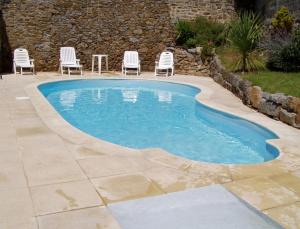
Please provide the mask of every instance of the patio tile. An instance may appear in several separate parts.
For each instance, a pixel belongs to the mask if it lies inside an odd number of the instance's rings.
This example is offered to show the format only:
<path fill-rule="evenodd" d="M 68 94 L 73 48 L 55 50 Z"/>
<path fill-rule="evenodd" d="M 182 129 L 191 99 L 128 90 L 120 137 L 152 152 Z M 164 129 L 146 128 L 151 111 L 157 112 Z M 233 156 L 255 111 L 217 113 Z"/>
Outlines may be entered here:
<path fill-rule="evenodd" d="M 45 127 L 41 126 L 43 127 L 33 127 L 21 128 L 17 128 L 16 131 L 17 137 L 24 137 L 36 135 L 42 134 L 51 133 L 50 130 Z"/>
<path fill-rule="evenodd" d="M 143 154 L 144 153 L 146 158 L 157 163 L 161 164 L 161 165 L 170 167 L 182 170 L 186 170 L 192 163 L 192 161 L 179 157 L 174 156 L 165 151 L 161 149 L 146 149 L 148 150 L 143 150 Z"/>
<path fill-rule="evenodd" d="M 34 217 L 34 213 L 32 203 L 30 196 L 29 191 L 27 188 L 23 188 L 5 189 L 1 188 L 0 191 L 0 223 L 16 223 L 21 222 L 19 223 L 25 222 L 30 218 Z"/>
<path fill-rule="evenodd" d="M 64 143 L 60 137 L 56 135 L 51 133 L 52 132 L 48 132 L 46 133 L 42 133 L 29 136 L 18 136 L 18 143 L 21 149 L 24 150 L 34 150 L 41 149 L 58 148 L 62 148 L 66 150 L 67 153 L 67 149 L 65 147 Z"/>
<path fill-rule="evenodd" d="M 29 219 L 23 222 L 8 222 L 0 223 L 0 228 L 3 229 L 38 229 L 38 225 L 35 217 L 31 218 L 29 218 Z"/>
<path fill-rule="evenodd" d="M 110 156 L 98 156 L 100 157 L 83 159 L 78 160 L 79 163 L 89 178 L 93 178 L 100 177 L 116 175 L 127 173 L 130 173 L 137 172 L 141 170 L 140 166 L 128 157 Z"/>
<path fill-rule="evenodd" d="M 86 177 L 77 163 L 63 148 L 57 147 L 52 146 L 52 148 L 46 149 L 43 148 L 39 150 L 39 148 L 35 149 L 34 151 L 28 150 L 22 152 L 23 156 L 23 161 L 25 170 L 28 180 L 30 186 L 35 186 L 49 184 L 59 183 L 73 181 L 85 179 Z"/>
<path fill-rule="evenodd" d="M 283 226 L 284 228 L 289 229 L 296 229 L 300 228 L 300 202 L 296 202 L 298 203 L 290 204 L 292 205 L 283 206 L 276 208 L 269 209 L 263 212 Z"/>
<path fill-rule="evenodd" d="M 151 181 L 144 176 L 140 174 L 131 174 L 127 175 L 115 176 L 104 178 L 92 179 L 92 181 L 95 186 L 106 204 L 115 202 L 139 198 L 156 195 L 163 194 L 163 192 L 158 189 Z"/>
<path fill-rule="evenodd" d="M 0 188 L 16 188 L 27 187 L 27 184 L 26 179 L 24 173 L 23 166 L 21 162 L 8 162 L 6 163 L 1 163 L 0 166 Z"/>
<path fill-rule="evenodd" d="M 186 172 L 171 168 L 163 167 L 155 167 L 157 168 L 152 168 L 143 172 L 146 176 L 155 182 L 163 191 L 168 192 L 174 192 L 184 190 L 190 188 L 200 187 L 203 186 L 215 183 L 216 182 L 212 179 L 208 178 L 201 179 L 198 175 Z"/>
<path fill-rule="evenodd" d="M 229 169 L 233 180 L 239 180 L 253 177 L 262 176 L 268 176 L 285 173 L 287 171 L 283 168 L 282 168 L 279 166 L 274 165 L 274 162 L 270 162 L 260 165 L 253 165 L 233 166 L 229 166 Z"/>
<path fill-rule="evenodd" d="M 21 156 L 19 151 L 17 150 L 0 150 L 0 164 L 9 163 L 17 162 L 21 162 Z"/>
<path fill-rule="evenodd" d="M 12 151 L 14 150 L 15 152 L 18 148 L 17 146 L 17 142 L 16 138 L 0 138 L 0 151 Z"/>
<path fill-rule="evenodd" d="M 43 216 L 39 216 L 38 219 L 39 229 L 103 229 L 120 229 L 120 227 L 116 221 L 105 207 L 97 207 L 91 208 L 83 209 L 54 214 Z"/>
<path fill-rule="evenodd" d="M 300 170 L 300 154 L 292 153 L 294 152 L 288 152 L 290 153 L 285 153 L 280 159 L 280 161 L 277 161 L 273 163 L 278 167 L 284 168 L 286 170 L 291 171 Z"/>
<path fill-rule="evenodd" d="M 193 162 L 190 167 L 185 171 L 187 171 L 193 174 L 195 174 L 202 180 L 206 180 L 211 181 L 209 180 L 214 180 L 218 183 L 226 183 L 232 181 L 231 175 L 227 166 L 220 165 L 214 164 L 209 164 L 203 163 Z"/>
<path fill-rule="evenodd" d="M 298 171 L 297 171 L 290 173 L 283 174 L 278 176 L 274 176 L 270 177 L 271 180 L 285 187 L 298 194 L 300 198 L 300 170 Z"/>
<path fill-rule="evenodd" d="M 269 179 L 265 178 L 252 178 L 233 182 L 224 185 L 228 188 L 228 189 L 258 209 L 263 210 L 279 206 L 279 205 L 290 204 L 300 200 L 299 196 L 295 193 L 281 185 L 278 184 Z"/>
<path fill-rule="evenodd" d="M 61 212 L 76 209 L 82 208 L 93 207 L 103 205 L 103 203 L 100 197 L 93 186 L 87 179 L 83 181 L 71 182 L 51 185 L 41 186 L 31 188 L 32 197 L 36 214 L 39 215 L 45 215 L 45 214 Z"/>

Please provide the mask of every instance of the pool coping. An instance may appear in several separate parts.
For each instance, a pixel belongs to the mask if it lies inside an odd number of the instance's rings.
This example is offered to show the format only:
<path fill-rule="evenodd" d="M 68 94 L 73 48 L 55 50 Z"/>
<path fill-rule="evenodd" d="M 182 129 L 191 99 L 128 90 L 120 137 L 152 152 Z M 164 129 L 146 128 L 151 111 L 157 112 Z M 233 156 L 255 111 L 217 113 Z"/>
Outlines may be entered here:
<path fill-rule="evenodd" d="M 123 77 L 117 76 L 115 77 L 95 77 L 83 78 L 73 77 L 66 79 L 53 79 L 44 81 L 26 86 L 25 90 L 31 99 L 31 101 L 37 112 L 46 125 L 57 134 L 63 138 L 75 144 L 96 143 L 101 144 L 101 146 L 112 154 L 127 153 L 139 155 L 142 153 L 148 152 L 153 150 L 158 151 L 171 159 L 175 158 L 183 163 L 196 163 L 212 165 L 219 165 L 228 167 L 235 166 L 257 166 L 274 162 L 275 161 L 280 160 L 285 153 L 281 144 L 276 143 L 283 139 L 284 135 L 273 126 L 269 126 L 257 120 L 245 115 L 235 113 L 223 107 L 216 107 L 215 104 L 211 104 L 209 100 L 214 93 L 211 89 L 205 86 L 194 83 L 186 82 L 182 79 L 166 78 L 154 78 L 132 77 Z M 195 96 L 196 101 L 209 108 L 218 111 L 246 120 L 270 131 L 277 135 L 279 139 L 272 139 L 265 141 L 274 147 L 279 151 L 279 155 L 274 159 L 266 162 L 253 164 L 228 164 L 204 162 L 184 158 L 172 154 L 160 148 L 147 148 L 140 150 L 134 149 L 108 142 L 90 135 L 78 129 L 65 120 L 55 109 L 44 96 L 38 88 L 41 85 L 48 83 L 65 81 L 76 80 L 85 80 L 83 79 L 96 80 L 102 80 L 108 79 L 115 80 L 142 80 L 166 82 L 181 84 L 197 88 L 201 91 Z"/>

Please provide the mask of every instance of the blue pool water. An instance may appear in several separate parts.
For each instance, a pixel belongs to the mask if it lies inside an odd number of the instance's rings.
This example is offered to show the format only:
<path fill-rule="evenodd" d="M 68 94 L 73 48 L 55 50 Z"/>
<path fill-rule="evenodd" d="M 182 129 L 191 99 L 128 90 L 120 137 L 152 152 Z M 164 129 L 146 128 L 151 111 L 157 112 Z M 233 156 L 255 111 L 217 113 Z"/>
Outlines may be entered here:
<path fill-rule="evenodd" d="M 207 107 L 196 101 L 195 97 L 201 90 L 187 85 L 155 81 L 125 80 L 73 80 L 43 84 L 38 87 L 43 94 L 64 119 L 79 129 L 98 138 L 120 145 L 137 149 L 152 148 L 161 148 L 173 154 L 194 160 L 208 162 L 228 164 L 250 164 L 259 163 L 271 160 L 278 156 L 279 152 L 276 148 L 266 143 L 266 140 L 278 138 L 275 134 L 262 127 L 245 120 Z"/>

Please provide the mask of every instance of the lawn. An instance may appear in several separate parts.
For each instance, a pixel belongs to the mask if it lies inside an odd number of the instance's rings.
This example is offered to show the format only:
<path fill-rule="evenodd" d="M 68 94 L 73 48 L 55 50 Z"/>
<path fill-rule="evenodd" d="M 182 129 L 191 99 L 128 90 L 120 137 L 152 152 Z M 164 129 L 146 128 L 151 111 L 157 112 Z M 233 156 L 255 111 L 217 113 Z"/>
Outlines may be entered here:
<path fill-rule="evenodd" d="M 285 95 L 290 95 L 298 97 L 300 97 L 300 72 L 296 73 L 275 72 L 267 71 L 260 71 L 262 72 L 254 73 L 249 73 L 242 76 L 250 81 L 255 85 L 260 86 L 264 91 L 272 93 L 281 92 L 287 94 Z"/>
<path fill-rule="evenodd" d="M 272 93 L 277 93 L 279 92 L 298 97 L 300 97 L 300 72 L 294 73 L 278 72 L 270 71 L 266 69 L 262 69 L 255 73 L 245 73 L 242 77 L 250 81 L 255 85 L 260 86 L 264 91 Z M 238 58 L 236 51 L 230 48 L 221 48 L 216 51 L 225 68 L 231 71 L 234 69 L 236 62 Z M 264 58 L 258 57 L 262 60 Z"/>

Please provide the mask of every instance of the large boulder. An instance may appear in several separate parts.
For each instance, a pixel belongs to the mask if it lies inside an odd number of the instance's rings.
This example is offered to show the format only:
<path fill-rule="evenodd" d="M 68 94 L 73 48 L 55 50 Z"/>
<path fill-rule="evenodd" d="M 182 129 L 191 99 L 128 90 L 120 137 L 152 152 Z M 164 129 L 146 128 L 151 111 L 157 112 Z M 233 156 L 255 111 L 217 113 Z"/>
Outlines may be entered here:
<path fill-rule="evenodd" d="M 286 109 L 281 109 L 279 115 L 279 117 L 280 121 L 281 121 L 292 126 L 295 126 L 296 124 L 296 116 L 298 116 L 294 113 L 291 113 L 285 110 Z"/>
<path fill-rule="evenodd" d="M 262 92 L 261 88 L 257 86 L 253 86 L 250 91 L 250 102 L 253 107 L 257 109 L 258 109 L 262 99 Z"/>
<path fill-rule="evenodd" d="M 259 105 L 258 109 L 260 112 L 272 117 L 275 119 L 278 119 L 280 110 L 281 109 L 279 105 L 275 103 L 274 102 L 263 99 L 262 99 Z"/>

